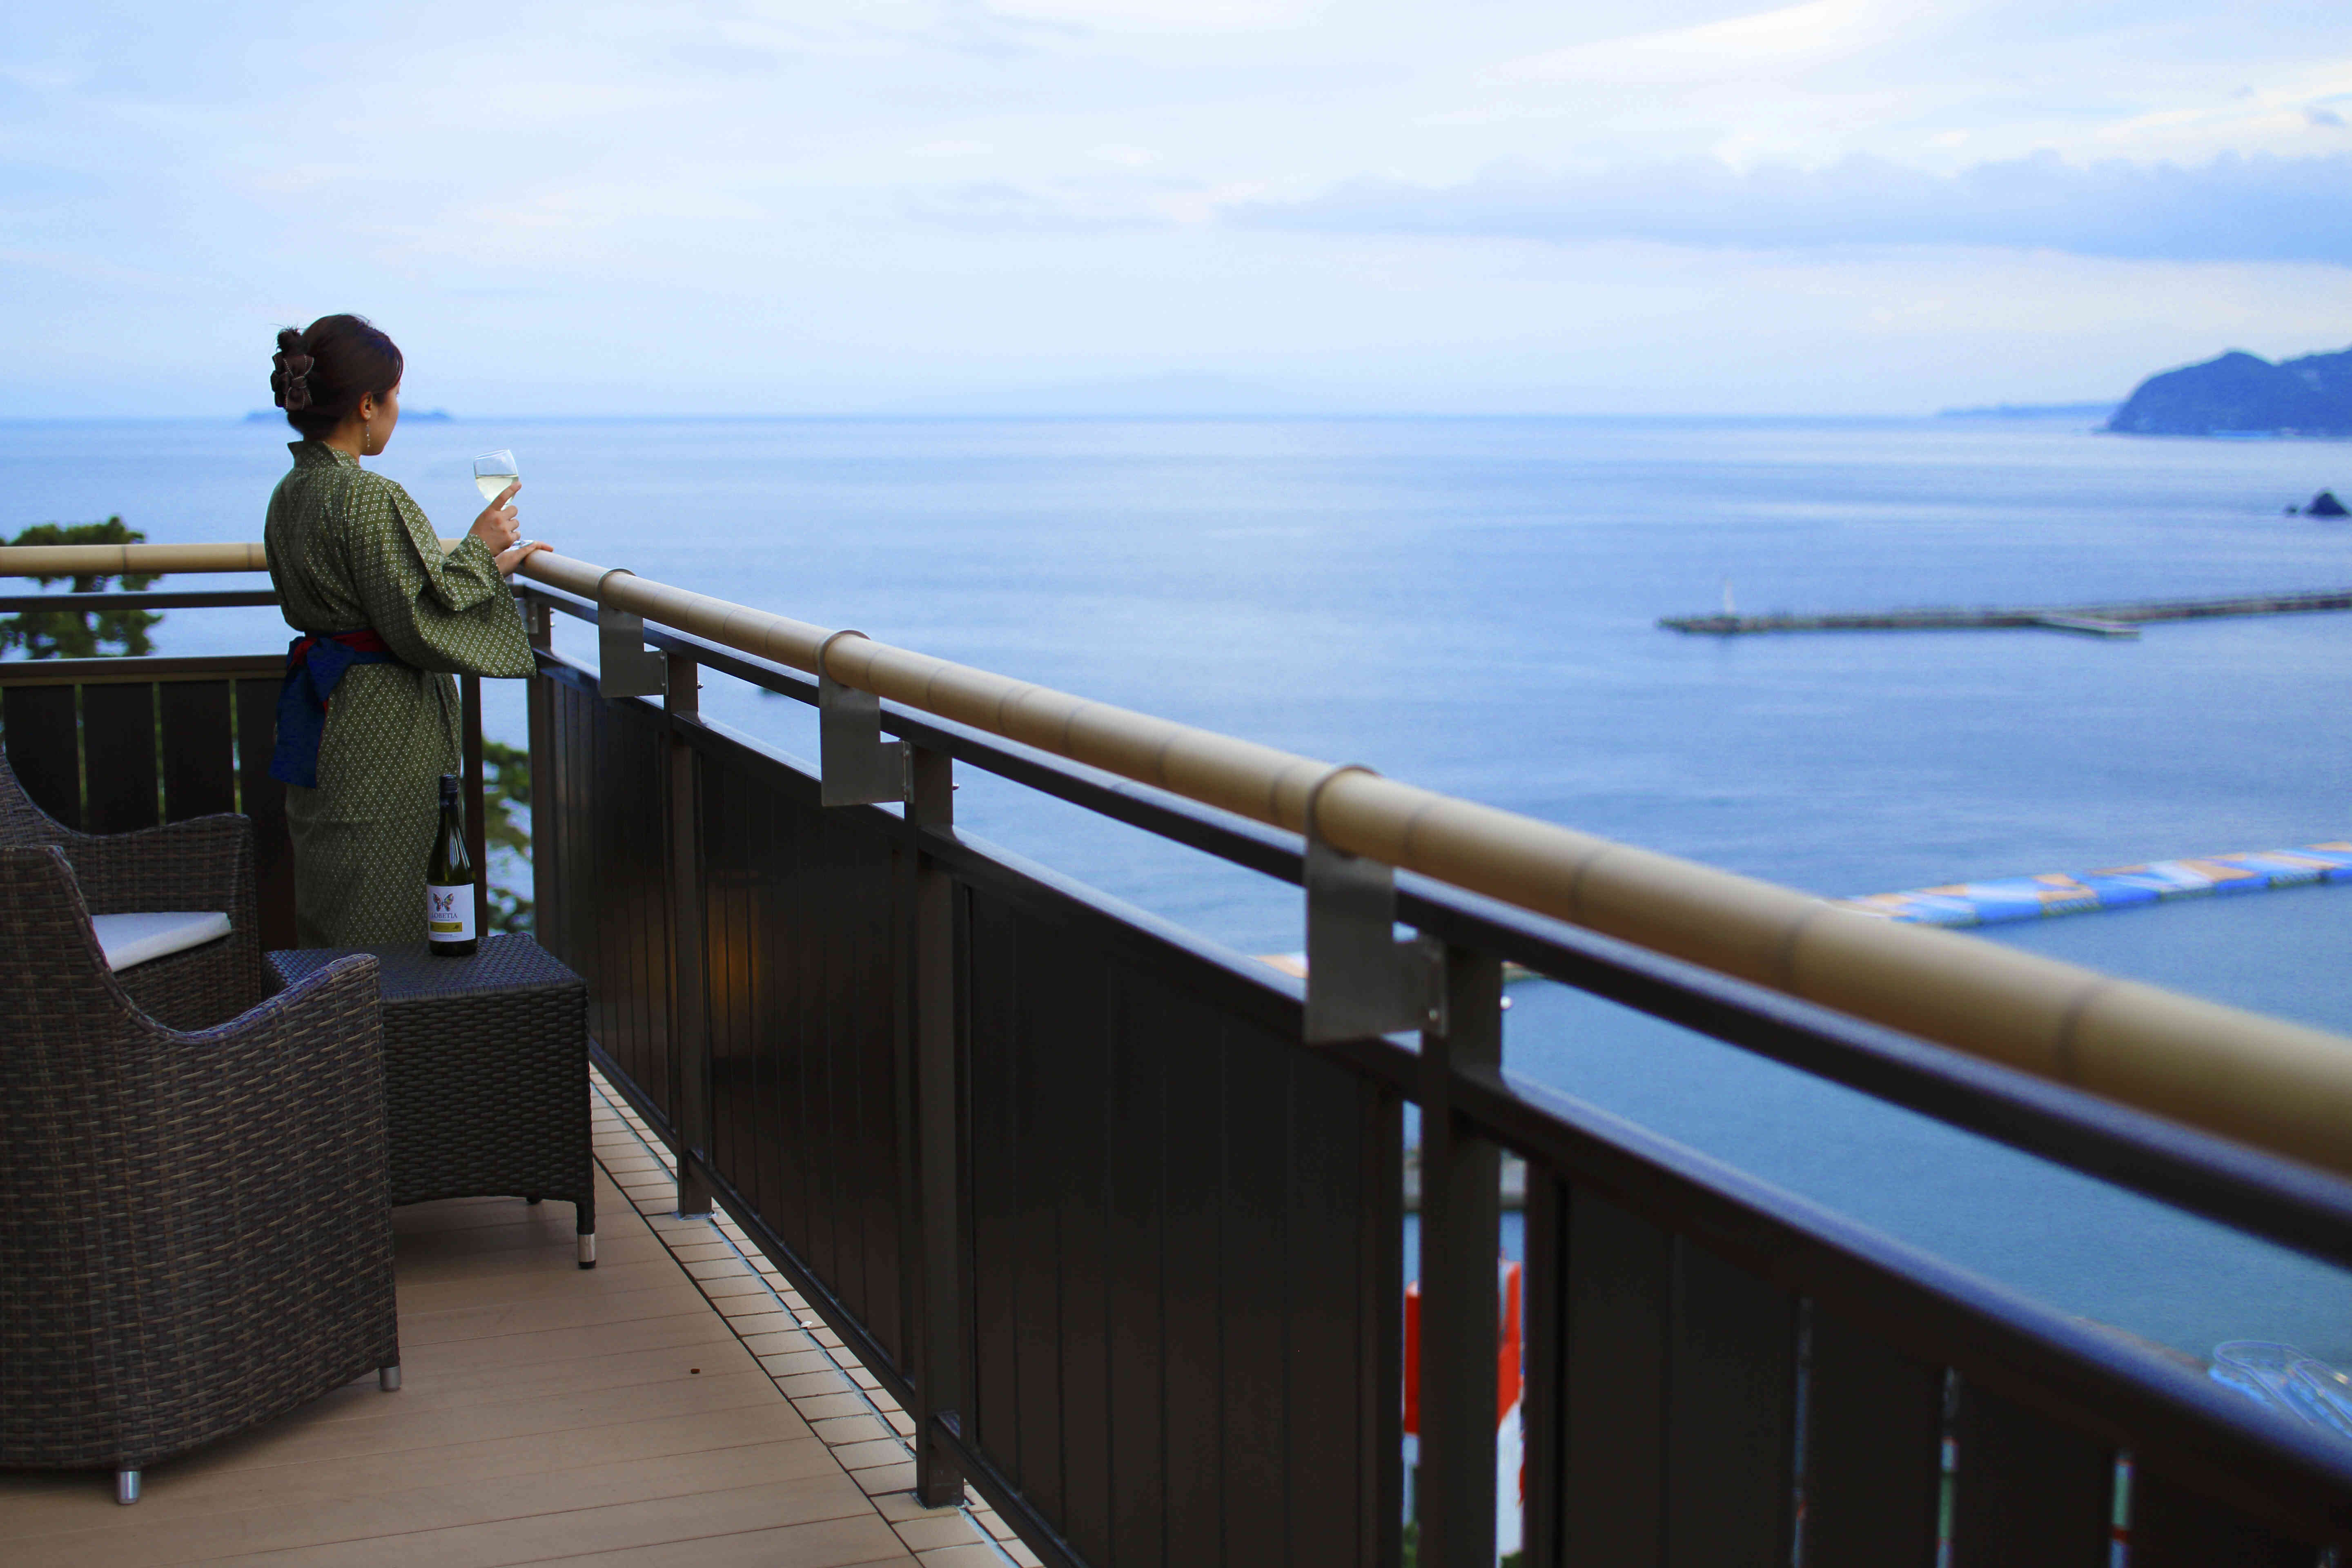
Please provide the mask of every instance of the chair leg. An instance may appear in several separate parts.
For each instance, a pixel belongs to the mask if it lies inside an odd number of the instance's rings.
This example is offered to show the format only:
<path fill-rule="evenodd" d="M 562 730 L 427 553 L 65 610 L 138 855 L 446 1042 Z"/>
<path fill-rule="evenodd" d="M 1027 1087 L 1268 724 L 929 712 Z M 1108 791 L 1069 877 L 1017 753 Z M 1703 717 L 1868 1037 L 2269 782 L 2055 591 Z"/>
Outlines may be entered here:
<path fill-rule="evenodd" d="M 595 1267 L 597 1258 L 596 1236 L 593 1229 L 577 1233 L 577 1255 L 579 1267 L 584 1269 Z"/>
<path fill-rule="evenodd" d="M 401 1366 L 397 1363 L 379 1369 L 380 1390 L 386 1393 L 398 1392 L 402 1385 Z"/>
<path fill-rule="evenodd" d="M 135 1468 L 120 1468 L 115 1472 L 117 1503 L 126 1506 L 134 1504 L 140 1500 L 142 1485 L 142 1470 Z"/>

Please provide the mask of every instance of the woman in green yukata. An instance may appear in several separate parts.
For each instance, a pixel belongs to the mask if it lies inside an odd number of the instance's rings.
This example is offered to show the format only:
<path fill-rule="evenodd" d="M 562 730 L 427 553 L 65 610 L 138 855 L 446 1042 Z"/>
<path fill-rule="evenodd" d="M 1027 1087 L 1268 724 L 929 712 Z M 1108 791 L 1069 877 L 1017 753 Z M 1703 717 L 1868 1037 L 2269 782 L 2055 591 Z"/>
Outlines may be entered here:
<path fill-rule="evenodd" d="M 386 447 L 397 425 L 404 358 L 390 338 L 360 317 L 341 313 L 279 333 L 271 384 L 277 403 L 303 439 L 289 445 L 294 463 L 269 500 L 265 533 L 268 566 L 287 621 L 295 630 L 270 774 L 288 783 L 286 809 L 294 849 L 298 939 L 302 947 L 377 947 L 425 941 L 425 869 L 439 821 L 438 779 L 460 769 L 460 707 L 453 672 L 509 679 L 531 675 L 534 662 L 507 575 L 541 542 L 520 542 L 512 484 L 482 511 L 457 547 L 446 552 L 424 512 L 399 484 L 360 465 Z"/>

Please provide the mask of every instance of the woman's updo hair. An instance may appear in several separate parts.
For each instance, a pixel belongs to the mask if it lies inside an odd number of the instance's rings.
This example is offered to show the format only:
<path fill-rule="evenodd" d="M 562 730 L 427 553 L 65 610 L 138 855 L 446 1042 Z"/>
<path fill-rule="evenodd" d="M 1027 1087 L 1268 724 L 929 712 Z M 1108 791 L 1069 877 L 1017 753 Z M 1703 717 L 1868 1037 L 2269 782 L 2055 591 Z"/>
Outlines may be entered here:
<path fill-rule="evenodd" d="M 362 318 L 350 313 L 321 317 L 301 331 L 285 328 L 278 332 L 271 381 L 275 404 L 285 410 L 289 424 L 307 439 L 319 440 L 331 433 L 368 394 L 382 397 L 400 384 L 404 366 L 404 357 L 391 338 Z"/>

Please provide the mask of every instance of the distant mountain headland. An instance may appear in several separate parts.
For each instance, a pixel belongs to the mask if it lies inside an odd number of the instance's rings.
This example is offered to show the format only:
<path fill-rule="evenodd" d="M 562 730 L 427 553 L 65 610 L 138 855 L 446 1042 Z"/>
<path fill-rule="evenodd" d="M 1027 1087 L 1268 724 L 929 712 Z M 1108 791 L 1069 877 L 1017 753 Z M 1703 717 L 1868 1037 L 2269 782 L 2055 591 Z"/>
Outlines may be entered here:
<path fill-rule="evenodd" d="M 2210 361 L 2157 374 L 2143 382 L 2108 423 L 2106 429 L 2122 434 L 2206 437 L 2244 435 L 2352 437 L 2352 349 L 2338 353 L 2313 354 L 2276 363 L 2237 350 Z"/>

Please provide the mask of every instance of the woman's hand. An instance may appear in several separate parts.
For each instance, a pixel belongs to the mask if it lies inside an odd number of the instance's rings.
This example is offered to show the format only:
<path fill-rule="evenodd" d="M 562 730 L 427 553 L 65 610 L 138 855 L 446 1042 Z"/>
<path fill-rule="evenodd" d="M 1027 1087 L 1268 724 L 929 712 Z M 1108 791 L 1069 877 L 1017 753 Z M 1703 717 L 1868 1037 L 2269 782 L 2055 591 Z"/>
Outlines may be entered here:
<path fill-rule="evenodd" d="M 509 503 L 519 489 L 520 482 L 519 479 L 505 489 L 476 519 L 469 531 L 474 536 L 480 539 L 495 556 L 502 556 L 516 545 L 520 536 L 518 512 Z M 511 569 L 502 566 L 501 571 Z"/>
<path fill-rule="evenodd" d="M 543 541 L 523 541 L 496 556 L 497 568 L 503 574 L 510 575 L 530 553 L 543 551 L 551 551 L 551 545 Z"/>

